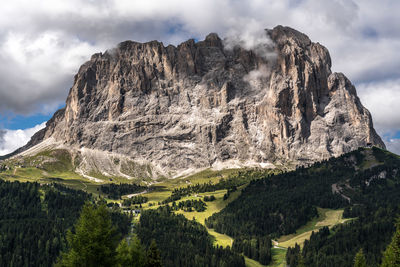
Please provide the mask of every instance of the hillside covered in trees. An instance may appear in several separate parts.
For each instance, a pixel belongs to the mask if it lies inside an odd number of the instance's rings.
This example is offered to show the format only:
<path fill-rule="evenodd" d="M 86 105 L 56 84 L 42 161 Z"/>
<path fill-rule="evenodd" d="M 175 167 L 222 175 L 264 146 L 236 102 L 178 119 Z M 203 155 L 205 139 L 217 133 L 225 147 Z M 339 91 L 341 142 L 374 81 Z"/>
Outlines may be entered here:
<path fill-rule="evenodd" d="M 31 183 L 9 182 L 0 180 L 0 266 L 53 266 L 61 252 L 67 248 L 66 236 L 68 231 L 72 228 L 78 217 L 85 202 L 94 202 L 93 197 L 83 191 L 71 189 L 58 184 L 42 185 L 35 183 Z M 128 233 L 130 224 L 130 218 L 117 211 L 110 213 L 110 217 L 114 226 L 121 237 Z"/>
<path fill-rule="evenodd" d="M 37 183 L 7 182 L 0 180 L 0 266 L 52 266 L 59 254 L 66 244 L 65 240 L 66 230 L 72 226 L 78 217 L 81 207 L 85 201 L 90 199 L 89 195 L 82 191 L 73 190 L 56 184 L 45 186 L 41 186 Z"/>
<path fill-rule="evenodd" d="M 353 266 L 353 260 L 354 256 L 361 248 L 364 253 L 367 263 L 371 266 L 377 266 L 382 261 L 382 253 L 390 241 L 395 228 L 395 223 L 400 213 L 400 161 L 397 157 L 379 149 L 373 149 L 373 155 L 376 160 L 373 165 L 366 169 L 357 171 L 346 180 L 347 188 L 342 192 L 351 199 L 351 205 L 346 207 L 343 216 L 349 218 L 356 218 L 345 224 L 336 226 L 332 229 L 323 229 L 311 236 L 310 240 L 305 242 L 302 251 L 289 250 L 287 256 L 287 261 L 295 264 L 290 265 L 295 267 L 301 254 L 306 266 Z"/>
<path fill-rule="evenodd" d="M 170 267 L 188 266 L 199 267 L 212 267 L 233 266 L 240 267 L 245 265 L 243 256 L 233 252 L 230 248 L 214 247 L 211 238 L 204 226 L 195 221 L 188 220 L 182 215 L 175 215 L 168 205 L 155 210 L 148 210 L 143 213 L 140 218 L 140 222 L 137 230 L 138 236 L 145 246 L 149 246 L 151 242 L 154 238 L 160 249 L 163 262 L 163 266 Z"/>
<path fill-rule="evenodd" d="M 304 258 L 306 266 L 352 266 L 354 257 L 359 249 L 363 248 L 367 261 L 373 264 L 378 264 L 381 259 L 383 250 L 389 242 L 394 230 L 394 221 L 400 212 L 399 208 L 400 198 L 400 159 L 395 155 L 377 148 L 367 149 L 361 148 L 350 153 L 322 162 L 316 163 L 309 168 L 299 168 L 295 171 L 285 173 L 277 175 L 270 175 L 252 182 L 242 192 L 241 196 L 231 203 L 225 209 L 206 220 L 206 225 L 218 232 L 226 234 L 238 239 L 268 235 L 274 238 L 293 233 L 300 227 L 317 215 L 316 207 L 336 209 L 345 208 L 344 217 L 354 218 L 347 223 L 331 229 L 325 228 L 312 235 L 310 241 L 306 241 L 304 247 L 301 251 L 295 248 L 288 250 L 287 262 L 296 267 L 300 258 Z"/>
<path fill-rule="evenodd" d="M 74 263 L 86 261 L 91 266 L 245 266 L 244 255 L 265 265 L 272 262 L 272 239 L 291 234 L 318 215 L 318 208 L 344 209 L 343 216 L 349 220 L 332 228 L 325 227 L 312 233 L 309 240 L 288 249 L 285 261 L 291 266 L 353 266 L 355 255 L 358 261 L 366 262 L 371 266 L 378 266 L 395 230 L 395 222 L 400 210 L 400 160 L 398 156 L 377 148 L 367 149 L 361 148 L 343 156 L 313 164 L 310 168 L 301 167 L 293 171 L 273 175 L 270 171 L 239 171 L 237 176 L 223 179 L 216 183 L 207 183 L 176 187 L 171 190 L 171 196 L 154 208 L 148 205 L 142 209 L 139 219 L 133 221 L 128 212 L 122 213 L 120 207 L 112 201 L 108 203 L 85 192 L 68 188 L 57 184 L 47 184 L 11 182 L 0 180 L 0 266 L 52 266 L 57 262 L 57 266 L 78 266 Z M 215 244 L 206 227 L 196 221 L 175 213 L 183 210 L 205 214 L 208 205 L 216 201 L 225 202 L 222 198 L 217 201 L 212 193 L 218 190 L 226 190 L 227 194 L 236 191 L 236 195 L 226 207 L 205 220 L 206 226 L 233 238 L 232 247 L 222 247 Z M 115 193 L 115 199 L 128 192 L 144 190 L 139 186 L 103 186 L 108 195 Z M 154 192 L 122 200 L 123 207 L 137 207 L 145 204 Z M 205 197 L 196 199 L 183 199 L 197 193 L 203 193 Z M 104 242 L 96 250 L 92 244 L 97 242 Z M 176 198 L 182 200 L 178 203 L 172 200 Z"/>

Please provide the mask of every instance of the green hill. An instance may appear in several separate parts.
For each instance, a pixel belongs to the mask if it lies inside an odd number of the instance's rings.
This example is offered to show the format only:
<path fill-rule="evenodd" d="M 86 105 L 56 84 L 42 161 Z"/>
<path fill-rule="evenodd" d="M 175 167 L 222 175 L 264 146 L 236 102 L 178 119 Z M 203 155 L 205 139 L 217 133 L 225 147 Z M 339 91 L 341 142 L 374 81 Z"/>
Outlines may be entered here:
<path fill-rule="evenodd" d="M 278 170 L 244 169 L 217 171 L 208 170 L 185 178 L 167 179 L 148 188 L 138 185 L 115 184 L 107 185 L 86 181 L 73 172 L 73 160 L 63 150 L 46 152 L 31 158 L 24 158 L 24 166 L 19 165 L 11 159 L 4 162 L 0 177 L 5 180 L 16 181 L 37 181 L 45 185 L 52 181 L 107 197 L 107 201 L 119 203 L 126 199 L 128 194 L 140 194 L 145 200 L 140 206 L 144 214 L 151 214 L 146 211 L 170 206 L 172 219 L 173 214 L 184 214 L 178 219 L 182 225 L 188 225 L 190 220 L 192 224 L 201 227 L 200 223 L 208 227 L 203 229 L 208 231 L 207 244 L 230 246 L 233 252 L 226 251 L 229 255 L 241 254 L 245 256 L 246 264 L 250 266 L 269 263 L 273 266 L 284 266 L 285 261 L 292 266 L 296 266 L 301 254 L 307 266 L 352 266 L 354 256 L 361 247 L 372 267 L 380 263 L 382 252 L 389 242 L 394 229 L 394 222 L 400 212 L 400 158 L 390 152 L 376 148 L 361 148 L 350 153 L 305 167 L 283 173 Z M 142 242 L 151 242 L 150 237 L 155 238 L 157 243 L 162 249 L 163 260 L 167 260 L 175 251 L 176 247 L 166 233 L 161 232 L 156 235 L 141 236 Z M 204 203 L 206 210 L 192 211 L 177 208 L 180 202 L 189 204 L 207 197 L 214 196 L 214 201 Z M 32 210 L 32 217 L 47 207 L 39 205 L 38 211 Z M 48 185 L 37 187 L 38 192 L 47 192 Z M 59 230 L 60 235 L 65 236 L 65 230 Z M 147 217 L 138 219 L 139 225 Z M 139 203 L 129 208 L 139 208 Z M 214 252 L 222 253 L 221 247 Z M 179 245 L 186 248 L 186 242 Z M 210 255 L 215 251 L 209 248 Z M 149 225 L 157 223 L 150 220 Z M 191 242 L 197 240 L 194 235 Z M 24 198 L 23 192 L 19 195 Z M 106 181 L 112 183 L 117 181 Z"/>
<path fill-rule="evenodd" d="M 324 227 L 317 233 L 313 233 L 310 240 L 305 241 L 302 252 L 306 262 L 307 266 L 352 266 L 354 256 L 361 247 L 366 252 L 367 260 L 373 264 L 379 263 L 381 256 L 381 252 L 388 243 L 394 230 L 394 220 L 400 212 L 400 161 L 399 157 L 387 151 L 376 148 L 361 148 L 350 153 L 314 164 L 308 168 L 301 167 L 294 171 L 276 175 L 269 175 L 261 179 L 251 182 L 249 186 L 244 189 L 239 197 L 220 212 L 213 215 L 206 221 L 206 225 L 218 232 L 231 236 L 236 239 L 252 239 L 268 235 L 273 238 L 277 238 L 283 235 L 295 234 L 296 230 L 318 216 L 317 207 L 333 209 L 344 209 L 343 218 L 358 218 L 331 228 Z M 288 249 L 287 262 L 296 267 L 299 249 Z"/>

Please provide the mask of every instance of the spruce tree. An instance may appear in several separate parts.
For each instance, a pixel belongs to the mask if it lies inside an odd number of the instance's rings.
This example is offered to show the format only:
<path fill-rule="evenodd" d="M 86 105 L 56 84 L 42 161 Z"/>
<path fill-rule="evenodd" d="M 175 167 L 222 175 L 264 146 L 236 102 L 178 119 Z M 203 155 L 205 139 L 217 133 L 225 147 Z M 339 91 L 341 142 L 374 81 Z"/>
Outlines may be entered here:
<path fill-rule="evenodd" d="M 144 267 L 146 263 L 146 257 L 145 252 L 140 243 L 139 239 L 135 237 L 131 241 L 129 245 L 125 239 L 123 239 L 117 248 L 117 255 L 116 257 L 117 261 L 117 266 L 120 267 Z"/>
<path fill-rule="evenodd" d="M 55 266 L 71 267 L 75 266 L 98 267 L 115 266 L 115 261 L 116 249 L 119 239 L 115 229 L 112 225 L 111 216 L 105 205 L 96 206 L 90 203 L 86 203 L 83 207 L 79 218 L 75 226 L 75 233 L 69 231 L 67 235 L 68 247 L 68 251 L 61 254 L 61 258 Z"/>
<path fill-rule="evenodd" d="M 162 267 L 160 252 L 154 239 L 152 240 L 147 252 L 147 262 L 146 267 Z"/>
<path fill-rule="evenodd" d="M 363 252 L 362 247 L 357 253 L 355 256 L 354 261 L 354 267 L 366 267 L 369 265 L 367 265 L 365 256 Z"/>
<path fill-rule="evenodd" d="M 298 264 L 297 267 L 306 267 L 304 260 L 304 258 L 301 252 L 299 254 Z"/>
<path fill-rule="evenodd" d="M 400 266 L 400 220 L 398 220 L 396 227 L 397 229 L 392 238 L 391 242 L 386 249 L 384 253 L 382 262 L 381 267 L 395 267 Z"/>

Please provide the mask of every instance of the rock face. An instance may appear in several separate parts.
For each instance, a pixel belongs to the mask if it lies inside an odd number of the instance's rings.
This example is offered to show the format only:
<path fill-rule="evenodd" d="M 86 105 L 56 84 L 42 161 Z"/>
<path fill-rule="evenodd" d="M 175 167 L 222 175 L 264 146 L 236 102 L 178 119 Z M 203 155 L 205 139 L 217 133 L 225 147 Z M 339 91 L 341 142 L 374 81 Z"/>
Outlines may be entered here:
<path fill-rule="evenodd" d="M 238 164 L 298 163 L 315 161 L 339 155 L 370 143 L 383 148 L 384 144 L 374 129 L 370 114 L 362 105 L 351 82 L 343 74 L 330 72 L 331 62 L 328 50 L 320 44 L 311 42 L 307 36 L 290 28 L 278 26 L 272 30 L 266 30 L 265 34 L 273 41 L 273 47 L 260 47 L 271 51 L 268 57 L 260 53 L 259 47 L 249 51 L 239 46 L 228 49 L 216 34 L 209 34 L 203 42 L 189 40 L 177 46 L 166 46 L 156 41 L 141 43 L 126 41 L 109 51 L 93 55 L 91 60 L 81 66 L 68 96 L 65 108 L 56 112 L 45 128 L 36 134 L 23 150 L 36 145 L 49 138 L 70 147 L 90 149 L 124 155 L 135 161 L 149 164 L 164 174 L 172 175 L 182 170 Z"/>

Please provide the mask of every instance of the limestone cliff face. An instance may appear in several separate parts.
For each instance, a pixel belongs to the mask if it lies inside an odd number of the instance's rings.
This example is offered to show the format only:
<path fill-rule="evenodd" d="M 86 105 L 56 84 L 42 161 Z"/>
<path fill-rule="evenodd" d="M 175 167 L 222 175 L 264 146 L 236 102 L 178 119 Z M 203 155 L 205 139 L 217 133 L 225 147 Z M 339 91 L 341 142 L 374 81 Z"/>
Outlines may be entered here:
<path fill-rule="evenodd" d="M 260 163 L 311 162 L 338 155 L 370 143 L 384 148 L 384 144 L 373 128 L 370 113 L 362 105 L 351 82 L 343 74 L 330 72 L 331 60 L 327 49 L 320 44 L 311 42 L 307 36 L 290 28 L 279 26 L 265 33 L 273 40 L 275 56 L 266 57 L 255 51 L 241 48 L 225 49 L 224 42 L 215 34 L 209 34 L 203 42 L 189 40 L 177 46 L 165 46 L 159 42 L 138 43 L 129 41 L 121 43 L 118 47 L 103 54 L 96 54 L 80 68 L 66 102 L 66 107 L 55 114 L 45 129 L 35 135 L 25 149 L 51 137 L 67 146 L 99 150 L 125 155 L 135 161 L 146 162 L 167 173 L 192 168 L 211 167 L 226 163 Z"/>

